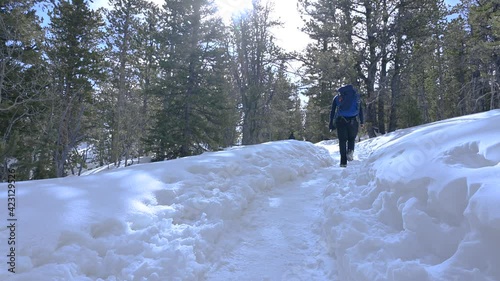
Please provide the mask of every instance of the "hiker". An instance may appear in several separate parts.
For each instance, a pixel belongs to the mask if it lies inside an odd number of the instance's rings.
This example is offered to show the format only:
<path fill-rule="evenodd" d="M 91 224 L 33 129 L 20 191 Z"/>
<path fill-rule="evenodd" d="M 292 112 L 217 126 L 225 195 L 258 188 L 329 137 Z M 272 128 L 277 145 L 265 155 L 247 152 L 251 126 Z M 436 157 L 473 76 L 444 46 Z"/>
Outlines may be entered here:
<path fill-rule="evenodd" d="M 347 167 L 347 161 L 353 161 L 353 156 L 356 136 L 357 136 L 359 124 L 363 126 L 364 122 L 364 118 L 359 95 L 352 85 L 347 85 L 338 89 L 339 94 L 335 96 L 332 102 L 329 125 L 330 132 L 337 129 L 337 135 L 339 142 L 339 148 L 341 157 L 340 162 L 340 167 Z M 359 123 L 358 125 L 358 116 L 359 118 Z"/>

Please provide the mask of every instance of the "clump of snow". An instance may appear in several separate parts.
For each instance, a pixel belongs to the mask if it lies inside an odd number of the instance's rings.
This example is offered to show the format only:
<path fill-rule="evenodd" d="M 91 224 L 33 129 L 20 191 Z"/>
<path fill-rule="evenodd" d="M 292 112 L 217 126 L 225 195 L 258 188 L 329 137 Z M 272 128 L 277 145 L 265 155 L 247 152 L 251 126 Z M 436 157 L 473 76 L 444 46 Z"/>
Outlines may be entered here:
<path fill-rule="evenodd" d="M 328 186 L 325 192 L 325 208 L 326 218 L 324 230 L 330 251 L 336 257 L 339 280 L 403 280 L 408 281 L 443 280 L 500 280 L 500 241 L 500 187 L 498 181 L 500 173 L 500 110 L 447 120 L 396 132 L 358 144 L 358 157 L 362 162 L 355 163 L 345 170 L 342 177 Z"/>

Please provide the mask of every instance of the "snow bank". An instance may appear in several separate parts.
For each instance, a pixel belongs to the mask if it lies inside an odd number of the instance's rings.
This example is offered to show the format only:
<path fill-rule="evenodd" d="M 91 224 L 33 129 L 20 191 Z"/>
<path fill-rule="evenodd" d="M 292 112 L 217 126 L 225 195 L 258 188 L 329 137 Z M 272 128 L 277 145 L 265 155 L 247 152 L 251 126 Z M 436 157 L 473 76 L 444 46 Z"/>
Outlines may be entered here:
<path fill-rule="evenodd" d="M 337 257 L 339 280 L 373 281 L 377 280 L 412 281 L 439 280 L 500 280 L 500 164 L 500 110 L 446 120 L 428 125 L 402 130 L 360 143 L 357 149 L 360 162 L 356 161 L 342 172 L 342 178 L 329 186 L 325 192 L 325 213 L 327 218 L 324 224 L 324 232 L 330 252 Z"/>
<path fill-rule="evenodd" d="M 234 148 L 224 151 L 157 163 L 137 165 L 102 174 L 83 177 L 17 183 L 16 274 L 11 274 L 5 270 L 0 271 L 0 280 L 167 280 L 201 280 L 211 264 L 219 258 L 214 250 L 220 243 L 219 238 L 235 224 L 231 223 L 239 218 L 256 195 L 284 183 L 300 179 L 318 168 L 333 165 L 332 159 L 326 150 L 310 143 L 290 140 L 245 147 Z M 0 232 L 0 257 L 1 270 L 6 264 L 8 229 L 3 228 Z M 7 202 L 7 192 L 1 192 L 0 202 Z M 4 223 L 7 218 L 2 210 L 0 218 Z M 6 184 L 1 184 L 1 190 L 6 190 Z"/>

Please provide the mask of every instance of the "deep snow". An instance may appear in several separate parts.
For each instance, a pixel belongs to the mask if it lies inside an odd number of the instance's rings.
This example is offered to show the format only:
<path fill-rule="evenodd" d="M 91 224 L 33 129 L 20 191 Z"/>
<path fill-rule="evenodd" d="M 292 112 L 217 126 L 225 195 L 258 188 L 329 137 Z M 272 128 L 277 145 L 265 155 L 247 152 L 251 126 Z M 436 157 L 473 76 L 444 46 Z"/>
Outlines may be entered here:
<path fill-rule="evenodd" d="M 145 164 L 80 177 L 16 183 L 15 274 L 8 272 L 9 237 L 13 233 L 6 227 L 0 229 L 0 280 L 343 280 L 403 280 L 414 281 L 437 280 L 500 280 L 500 164 L 500 109 L 402 130 L 357 144 L 355 159 L 346 169 L 339 168 L 338 148 L 334 140 L 317 144 L 290 140 L 243 147 L 165 162 Z M 7 226 L 8 185 L 3 183 L 0 187 L 0 219 Z"/>

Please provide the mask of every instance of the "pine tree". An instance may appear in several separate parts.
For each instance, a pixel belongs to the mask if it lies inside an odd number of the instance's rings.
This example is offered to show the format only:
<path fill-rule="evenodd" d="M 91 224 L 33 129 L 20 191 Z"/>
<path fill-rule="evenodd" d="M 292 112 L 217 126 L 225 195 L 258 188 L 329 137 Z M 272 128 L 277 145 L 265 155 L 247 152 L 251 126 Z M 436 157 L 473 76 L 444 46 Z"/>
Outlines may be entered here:
<path fill-rule="evenodd" d="M 242 123 L 241 122 L 242 140 L 242 144 L 255 144 L 269 139 L 269 136 L 265 128 L 269 126 L 266 115 L 273 89 L 276 85 L 276 66 L 280 64 L 282 60 L 283 54 L 282 50 L 274 43 L 274 39 L 270 29 L 279 26 L 279 22 L 271 18 L 272 7 L 268 4 L 264 5 L 259 1 L 254 1 L 252 9 L 240 17 L 235 19 L 232 24 L 231 29 L 233 41 L 230 47 L 232 62 L 231 70 L 234 83 L 241 99 Z"/>
<path fill-rule="evenodd" d="M 268 122 L 262 129 L 262 141 L 271 141 L 287 139 L 291 133 L 298 134 L 294 137 L 300 137 L 302 134 L 300 103 L 298 95 L 297 87 L 290 82 L 290 78 L 286 74 L 286 68 L 284 60 L 280 65 L 278 71 L 275 75 L 276 77 L 273 79 L 271 91 L 267 92 L 264 98 L 266 101 L 263 110 L 263 118 Z"/>
<path fill-rule="evenodd" d="M 139 0 L 109 0 L 112 10 L 106 12 L 107 24 L 107 52 L 110 66 L 109 71 L 110 78 L 107 93 L 112 95 L 112 101 L 111 105 L 112 115 L 110 132 L 111 132 L 110 162 L 120 167 L 122 159 L 126 163 L 131 154 L 138 154 L 137 147 L 138 149 L 140 139 L 135 136 L 139 134 L 141 126 L 145 123 L 143 120 L 147 116 L 141 114 L 140 108 L 141 98 L 140 94 L 142 90 L 140 87 L 140 61 L 137 46 L 134 41 L 136 38 L 146 6 L 146 2 Z"/>
<path fill-rule="evenodd" d="M 46 98 L 45 93 L 46 78 L 41 49 L 43 33 L 33 7 L 36 1 L 5 0 L 0 3 L 0 181 L 5 181 L 8 167 L 17 168 L 17 179 L 28 179 L 32 168 L 34 153 L 33 148 L 37 143 L 37 137 L 39 122 L 39 114 L 44 111 L 43 102 Z"/>
<path fill-rule="evenodd" d="M 151 3 L 147 3 L 144 12 L 144 18 L 140 23 L 137 32 L 132 40 L 134 50 L 136 50 L 135 57 L 139 65 L 137 74 L 140 91 L 139 95 L 140 101 L 140 107 L 139 111 L 141 116 L 140 120 L 141 124 L 137 133 L 139 145 L 138 146 L 138 155 L 144 155 L 147 151 L 147 133 L 152 130 L 154 122 L 153 115 L 161 109 L 161 105 L 159 96 L 155 94 L 154 88 L 158 83 L 157 81 L 160 76 L 159 65 L 160 52 L 159 44 L 157 44 L 157 38 L 159 38 L 160 30 L 158 27 L 161 20 L 159 16 L 160 12 L 159 7 Z"/>
<path fill-rule="evenodd" d="M 161 107 L 154 116 L 154 124 L 149 134 L 147 142 L 158 160 L 187 156 L 197 154 L 207 150 L 219 149 L 223 142 L 223 132 L 226 125 L 224 120 L 228 112 L 235 109 L 227 107 L 228 96 L 226 80 L 221 78 L 227 75 L 225 68 L 226 57 L 223 43 L 224 39 L 223 26 L 221 19 L 214 16 L 215 8 L 208 0 L 190 0 L 188 1 L 167 1 L 163 7 L 162 22 L 163 27 L 159 36 L 159 45 L 163 54 L 160 58 L 160 68 L 161 74 L 158 86 L 153 90 L 160 100 Z"/>
<path fill-rule="evenodd" d="M 92 11 L 85 0 L 74 0 L 70 1 L 62 1 L 55 4 L 54 9 L 50 14 L 49 36 L 47 42 L 47 55 L 50 63 L 51 89 L 53 96 L 51 112 L 52 116 L 47 125 L 47 132 L 51 140 L 56 177 L 63 177 L 67 172 L 68 162 L 79 144 L 87 139 L 89 130 L 92 125 L 88 121 L 95 91 L 94 87 L 96 82 L 102 79 L 101 66 L 102 61 L 101 50 L 102 34 L 100 29 L 103 24 L 100 11 Z"/>
<path fill-rule="evenodd" d="M 467 113 L 473 113 L 487 110 L 497 108 L 498 102 L 497 92 L 499 88 L 500 80 L 500 40 L 498 34 L 500 11 L 500 3 L 497 1 L 478 1 L 462 0 L 463 12 L 468 15 L 468 26 L 470 29 L 470 40 L 468 45 L 470 50 L 470 64 L 473 68 L 473 74 L 471 78 L 470 84 L 463 88 L 463 94 L 464 100 L 460 103 L 464 106 Z"/>
<path fill-rule="evenodd" d="M 306 115 L 306 139 L 314 142 L 328 139 L 331 135 L 328 130 L 329 116 L 331 103 L 340 84 L 356 82 L 356 71 L 355 64 L 356 56 L 350 36 L 353 27 L 349 13 L 345 14 L 349 9 L 348 3 L 344 1 L 335 2 L 329 1 L 306 1 L 300 0 L 299 2 L 303 13 L 310 19 L 305 24 L 303 30 L 313 41 L 307 48 L 303 61 L 307 70 L 302 82 L 309 86 L 304 94 L 309 97 Z"/>

